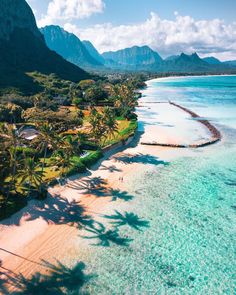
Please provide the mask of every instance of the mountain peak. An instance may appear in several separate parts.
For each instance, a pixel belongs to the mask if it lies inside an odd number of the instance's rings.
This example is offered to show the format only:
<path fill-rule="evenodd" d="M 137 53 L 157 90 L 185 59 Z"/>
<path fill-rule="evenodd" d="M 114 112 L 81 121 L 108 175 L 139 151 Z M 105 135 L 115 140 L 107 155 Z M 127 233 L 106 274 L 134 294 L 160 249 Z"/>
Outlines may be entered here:
<path fill-rule="evenodd" d="M 35 35 L 41 38 L 42 37 L 37 27 L 35 18 L 32 11 L 30 7 L 25 0 L 1 0 L 0 3 L 0 23 L 1 27 L 0 32 L 0 39 L 9 39 L 11 34 L 13 33 L 15 29 L 26 29 L 30 31 Z"/>
<path fill-rule="evenodd" d="M 199 58 L 198 54 L 195 52 L 190 56 Z"/>
<path fill-rule="evenodd" d="M 68 62 L 55 52 L 50 50 L 47 46 L 42 35 L 37 27 L 34 15 L 31 9 L 25 0 L 0 0 L 0 84 L 0 88 L 5 89 L 7 92 L 9 88 L 15 88 L 24 93 L 34 93 L 35 91 L 39 91 L 39 87 L 28 74 L 35 71 L 45 75 L 54 74 L 60 78 L 66 80 L 77 82 L 83 79 L 90 77 L 90 75 L 78 67 Z"/>
<path fill-rule="evenodd" d="M 210 57 L 206 57 L 202 59 L 207 62 L 209 64 L 214 64 L 212 65 L 217 64 L 221 64 L 221 61 L 218 59 L 212 56 L 208 56 Z"/>
<path fill-rule="evenodd" d="M 84 46 L 85 46 L 87 50 L 94 59 L 98 61 L 103 65 L 104 65 L 105 61 L 101 54 L 98 51 L 90 41 L 86 40 L 82 41 L 82 42 Z"/>
<path fill-rule="evenodd" d="M 87 49 L 85 45 L 75 34 L 67 32 L 67 31 L 60 27 L 51 25 L 40 29 L 45 39 L 47 45 L 50 49 L 55 51 L 67 60 L 76 65 L 82 67 L 88 68 L 101 66 L 102 64 L 100 61 L 93 57 Z"/>
<path fill-rule="evenodd" d="M 143 46 L 135 46 L 128 48 L 127 48 L 113 52 L 112 51 L 108 52 L 104 52 L 102 55 L 105 59 L 114 61 L 118 66 L 125 67 L 131 67 L 138 68 L 142 67 L 144 68 L 148 66 L 148 65 L 152 65 L 157 64 L 162 62 L 162 59 L 158 53 L 152 50 L 149 46 L 145 45 Z"/>

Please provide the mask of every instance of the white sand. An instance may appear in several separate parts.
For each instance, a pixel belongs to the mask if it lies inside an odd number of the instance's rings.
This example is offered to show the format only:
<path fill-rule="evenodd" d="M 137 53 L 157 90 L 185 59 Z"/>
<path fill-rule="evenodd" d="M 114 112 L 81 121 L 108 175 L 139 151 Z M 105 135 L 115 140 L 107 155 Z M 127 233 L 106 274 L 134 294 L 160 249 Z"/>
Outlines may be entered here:
<path fill-rule="evenodd" d="M 53 262 L 55 258 L 61 261 L 78 261 L 80 251 L 91 251 L 83 240 L 78 237 L 78 228 L 68 221 L 70 203 L 74 201 L 79 202 L 86 207 L 87 214 L 92 215 L 93 218 L 99 220 L 99 214 L 108 212 L 116 208 L 116 202 L 111 202 L 111 198 L 110 194 L 112 189 L 124 189 L 124 184 L 118 179 L 122 176 L 126 180 L 136 171 L 142 168 L 142 163 L 136 163 L 139 161 L 132 161 L 133 156 L 145 158 L 146 155 L 156 156 L 160 160 L 170 160 L 178 155 L 184 155 L 190 152 L 188 149 L 184 150 L 169 149 L 165 148 L 150 146 L 145 146 L 138 144 L 135 148 L 131 147 L 120 153 L 113 156 L 108 154 L 98 170 L 90 171 L 89 175 L 79 179 L 75 177 L 64 186 L 57 186 L 49 190 L 51 195 L 46 202 L 39 202 L 33 201 L 29 203 L 27 207 L 23 209 L 9 219 L 0 223 L 0 258 L 4 267 L 16 273 L 20 272 L 27 276 L 31 275 L 37 271 L 45 272 L 45 268 L 38 265 L 42 259 Z M 140 129 L 146 131 L 140 140 L 154 140 L 178 143 L 183 140 L 187 142 L 198 140 L 203 136 L 206 136 L 206 131 L 198 122 L 190 120 L 188 116 L 182 111 L 172 106 L 161 104 L 158 113 L 149 114 L 151 110 L 139 109 L 140 121 Z M 96 190 L 92 187 L 88 192 L 88 188 L 93 178 L 101 178 L 104 182 L 102 188 L 107 191 L 107 197 L 97 197 Z M 131 158 L 130 162 L 118 160 L 119 157 Z M 157 118 L 159 122 L 157 126 L 155 123 Z M 143 122 L 149 122 L 144 127 Z M 23 257 L 15 256 L 19 255 Z"/>
<path fill-rule="evenodd" d="M 174 106 L 168 103 L 152 104 L 139 103 L 144 107 L 139 108 L 139 129 L 145 132 L 141 139 L 141 143 L 149 143 L 170 144 L 168 143 L 183 145 L 188 145 L 197 144 L 208 141 L 211 137 L 210 133 L 206 127 L 192 119 L 189 114 Z"/>

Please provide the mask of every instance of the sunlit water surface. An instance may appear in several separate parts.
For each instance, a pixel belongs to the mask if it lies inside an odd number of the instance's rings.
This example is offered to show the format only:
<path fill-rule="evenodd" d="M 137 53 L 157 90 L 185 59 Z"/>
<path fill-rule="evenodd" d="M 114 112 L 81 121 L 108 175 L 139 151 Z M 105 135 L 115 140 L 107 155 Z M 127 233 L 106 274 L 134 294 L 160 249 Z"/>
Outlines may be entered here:
<path fill-rule="evenodd" d="M 93 254 L 87 259 L 88 270 L 97 275 L 90 286 L 90 293 L 95 294 L 231 294 L 236 294 L 235 283 L 235 251 L 236 241 L 235 237 L 236 211 L 236 76 L 224 76 L 222 77 L 194 77 L 159 79 L 148 83 L 149 87 L 144 91 L 143 101 L 152 101 L 171 100 L 182 104 L 194 110 L 200 115 L 209 119 L 219 127 L 223 135 L 223 141 L 219 144 L 195 152 L 194 156 L 182 157 L 161 168 L 157 165 L 146 165 L 142 170 L 134 172 L 134 177 L 127 182 L 127 191 L 135 198 L 124 205 L 117 205 L 117 211 L 122 209 L 136 214 L 149 223 L 149 227 L 140 226 L 140 231 L 127 225 L 120 227 L 120 233 L 122 237 L 133 239 L 128 246 L 119 246 L 112 244 L 108 247 L 94 246 Z"/>

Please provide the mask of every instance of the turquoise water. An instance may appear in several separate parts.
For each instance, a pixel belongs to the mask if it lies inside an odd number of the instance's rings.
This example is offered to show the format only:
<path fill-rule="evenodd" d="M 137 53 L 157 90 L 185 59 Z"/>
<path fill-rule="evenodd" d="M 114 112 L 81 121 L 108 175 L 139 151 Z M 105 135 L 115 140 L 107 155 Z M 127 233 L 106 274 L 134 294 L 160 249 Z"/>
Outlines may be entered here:
<path fill-rule="evenodd" d="M 220 129 L 223 135 L 223 141 L 216 145 L 203 149 L 196 150 L 191 156 L 179 158 L 161 168 L 157 163 L 153 165 L 143 165 L 143 169 L 134 172 L 134 176 L 127 184 L 127 192 L 134 198 L 128 202 L 118 202 L 116 209 L 120 212 L 128 211 L 138 215 L 146 223 L 141 223 L 138 229 L 129 225 L 120 226 L 118 234 L 125 239 L 131 239 L 126 246 L 117 245 L 113 243 L 106 247 L 95 246 L 92 254 L 87 261 L 88 271 L 97 275 L 90 286 L 90 293 L 95 294 L 229 294 L 236 294 L 235 282 L 236 264 L 236 237 L 235 232 L 236 214 L 236 76 L 232 77 L 205 77 L 169 79 L 150 82 L 143 100 L 150 101 L 167 99 L 178 102 L 195 110 L 202 116 L 210 118 Z"/>
<path fill-rule="evenodd" d="M 192 77 L 170 78 L 153 80 L 149 82 L 149 87 L 144 92 L 144 96 L 143 100 L 161 101 L 172 100 L 193 109 L 208 118 L 217 123 L 224 124 L 231 127 L 236 128 L 236 76 L 208 76 L 204 77 Z"/>

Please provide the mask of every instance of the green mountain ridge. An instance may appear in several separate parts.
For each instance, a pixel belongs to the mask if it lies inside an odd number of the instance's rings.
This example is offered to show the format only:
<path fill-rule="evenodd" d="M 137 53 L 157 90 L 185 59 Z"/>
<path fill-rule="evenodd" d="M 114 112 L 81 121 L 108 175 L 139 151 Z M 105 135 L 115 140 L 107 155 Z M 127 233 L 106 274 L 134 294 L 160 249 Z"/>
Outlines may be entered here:
<path fill-rule="evenodd" d="M 221 61 L 218 59 L 212 56 L 208 57 L 203 58 L 203 60 L 210 64 L 221 64 Z"/>
<path fill-rule="evenodd" d="M 105 60 L 102 56 L 97 50 L 91 42 L 87 40 L 86 40 L 82 41 L 82 42 L 86 48 L 87 50 L 94 59 L 98 61 L 103 65 L 105 64 Z"/>
<path fill-rule="evenodd" d="M 106 59 L 106 65 L 112 68 L 117 69 L 130 71 L 134 70 L 139 71 L 143 71 L 161 73 L 216 73 L 220 72 L 225 73 L 234 73 L 235 69 L 233 66 L 233 61 L 231 64 L 223 63 L 215 58 L 211 57 L 204 59 L 200 58 L 196 52 L 190 55 L 183 53 L 179 55 L 175 55 L 168 57 L 164 60 L 160 57 L 160 55 L 147 46 L 139 47 L 134 45 L 134 47 L 121 50 L 113 52 L 106 52 L 101 55 Z"/>
<path fill-rule="evenodd" d="M 0 87 L 2 93 L 7 92 L 11 89 L 15 89 L 23 94 L 32 94 L 40 91 L 40 86 L 26 73 L 37 71 L 48 75 L 52 73 L 62 79 L 74 82 L 78 82 L 83 79 L 87 79 L 91 76 L 83 70 L 68 62 L 59 55 L 47 47 L 43 37 L 37 27 L 33 12 L 25 0 L 0 0 L 0 26 L 1 30 L 0 39 Z"/>
<path fill-rule="evenodd" d="M 99 67 L 103 65 L 100 61 L 93 57 L 87 49 L 86 47 L 77 36 L 64 30 L 64 29 L 59 26 L 50 25 L 40 29 L 41 32 L 44 36 L 47 46 L 52 50 L 60 54 L 63 58 L 72 63 L 78 66 L 85 68 Z"/>
<path fill-rule="evenodd" d="M 145 68 L 149 66 L 154 64 L 158 64 L 162 62 L 162 59 L 159 54 L 151 49 L 150 47 L 146 46 L 138 47 L 140 46 L 134 46 L 130 48 L 127 48 L 113 52 L 112 51 L 108 52 L 104 52 L 102 55 L 104 59 L 109 61 L 113 61 L 115 66 L 123 68 L 129 68 L 138 69 Z M 109 66 L 113 63 L 109 62 Z"/>

